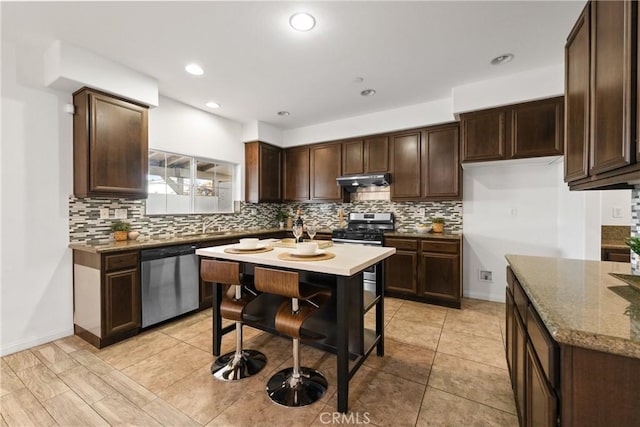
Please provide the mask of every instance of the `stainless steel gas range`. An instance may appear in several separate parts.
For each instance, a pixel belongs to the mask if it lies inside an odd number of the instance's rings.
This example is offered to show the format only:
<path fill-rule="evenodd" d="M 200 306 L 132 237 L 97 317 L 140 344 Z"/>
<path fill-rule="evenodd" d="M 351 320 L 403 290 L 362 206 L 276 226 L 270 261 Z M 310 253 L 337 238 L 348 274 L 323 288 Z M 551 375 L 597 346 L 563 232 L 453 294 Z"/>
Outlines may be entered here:
<path fill-rule="evenodd" d="M 346 228 L 340 229 L 336 229 L 332 231 L 332 241 L 336 244 L 350 244 L 376 246 L 382 246 L 384 241 L 384 231 L 393 231 L 395 227 L 394 216 L 392 212 L 386 213 L 350 213 L 348 217 L 348 224 Z M 364 271 L 364 290 L 375 292 L 376 280 L 376 274 L 375 265 Z"/>

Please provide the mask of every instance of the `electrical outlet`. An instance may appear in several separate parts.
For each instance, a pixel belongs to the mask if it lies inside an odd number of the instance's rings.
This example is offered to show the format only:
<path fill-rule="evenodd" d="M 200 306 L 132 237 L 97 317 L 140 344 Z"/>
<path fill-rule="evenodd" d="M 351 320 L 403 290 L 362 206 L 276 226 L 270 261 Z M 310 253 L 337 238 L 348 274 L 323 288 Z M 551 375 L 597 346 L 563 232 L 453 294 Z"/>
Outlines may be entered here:
<path fill-rule="evenodd" d="M 127 209 L 115 209 L 115 218 L 118 219 L 126 219 L 127 217 Z"/>
<path fill-rule="evenodd" d="M 109 219 L 110 215 L 110 210 L 107 208 L 100 208 L 100 219 Z"/>
<path fill-rule="evenodd" d="M 479 273 L 479 279 L 480 281 L 491 282 L 492 280 L 492 272 L 490 271 L 484 270 L 480 270 Z"/>

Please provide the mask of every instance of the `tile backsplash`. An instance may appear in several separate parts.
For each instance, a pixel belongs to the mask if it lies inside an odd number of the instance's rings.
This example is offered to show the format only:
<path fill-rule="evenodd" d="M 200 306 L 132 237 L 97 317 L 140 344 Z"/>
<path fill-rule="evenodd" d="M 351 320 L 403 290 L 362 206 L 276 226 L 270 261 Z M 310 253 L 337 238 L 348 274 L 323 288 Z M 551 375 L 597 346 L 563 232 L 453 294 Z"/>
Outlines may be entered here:
<path fill-rule="evenodd" d="M 353 197 L 351 203 L 262 203 L 256 204 L 240 202 L 239 212 L 219 214 L 162 215 L 146 216 L 145 211 L 145 200 L 86 198 L 77 198 L 72 195 L 69 199 L 69 242 L 85 242 L 89 243 L 106 242 L 112 239 L 110 228 L 115 219 L 100 219 L 100 208 L 108 208 L 113 216 L 114 209 L 126 209 L 128 222 L 133 230 L 139 231 L 142 236 L 153 238 L 159 238 L 177 234 L 201 232 L 204 217 L 212 220 L 214 230 L 218 227 L 222 230 L 244 230 L 252 228 L 277 228 L 276 212 L 281 208 L 293 214 L 300 208 L 304 222 L 314 222 L 322 229 L 332 229 L 338 226 L 338 210 L 343 209 L 346 214 L 353 212 L 394 212 L 396 229 L 400 231 L 413 231 L 416 223 L 428 223 L 431 218 L 436 216 L 445 217 L 445 231 L 454 232 L 462 232 L 462 201 L 438 202 L 393 202 L 386 198 L 371 200 L 366 197 Z M 423 208 L 424 216 L 420 215 Z"/>
<path fill-rule="evenodd" d="M 635 186 L 631 193 L 631 237 L 640 237 L 640 186 Z M 640 274 L 640 261 L 639 256 L 632 251 L 631 254 L 631 269 L 633 274 Z"/>

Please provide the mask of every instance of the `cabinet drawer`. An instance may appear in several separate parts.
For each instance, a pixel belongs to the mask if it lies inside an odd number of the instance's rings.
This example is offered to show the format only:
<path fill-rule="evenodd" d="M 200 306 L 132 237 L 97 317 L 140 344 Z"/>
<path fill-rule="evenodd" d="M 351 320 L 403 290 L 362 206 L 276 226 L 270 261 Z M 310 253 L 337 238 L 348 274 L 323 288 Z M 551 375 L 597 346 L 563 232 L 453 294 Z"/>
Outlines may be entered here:
<path fill-rule="evenodd" d="M 558 383 L 559 375 L 558 371 L 559 359 L 558 346 L 549 334 L 533 307 L 529 306 L 527 312 L 527 329 L 530 340 L 543 370 L 550 383 L 554 388 L 558 388 Z"/>
<path fill-rule="evenodd" d="M 522 288 L 517 280 L 514 280 L 514 295 L 515 305 L 520 316 L 525 323 L 527 319 L 527 311 L 529 303 L 528 297 L 527 297 Z"/>
<path fill-rule="evenodd" d="M 121 269 L 126 268 L 137 268 L 139 263 L 138 251 L 133 251 L 129 252 L 107 255 L 104 256 L 104 267 L 105 271 L 109 271 Z"/>
<path fill-rule="evenodd" d="M 385 238 L 384 242 L 385 246 L 394 247 L 397 249 L 412 250 L 417 251 L 418 247 L 418 241 L 410 239 L 403 239 Z"/>
<path fill-rule="evenodd" d="M 421 249 L 423 252 L 427 252 L 450 253 L 455 254 L 459 253 L 459 246 L 458 242 L 447 242 L 428 240 L 423 240 L 421 244 Z"/>

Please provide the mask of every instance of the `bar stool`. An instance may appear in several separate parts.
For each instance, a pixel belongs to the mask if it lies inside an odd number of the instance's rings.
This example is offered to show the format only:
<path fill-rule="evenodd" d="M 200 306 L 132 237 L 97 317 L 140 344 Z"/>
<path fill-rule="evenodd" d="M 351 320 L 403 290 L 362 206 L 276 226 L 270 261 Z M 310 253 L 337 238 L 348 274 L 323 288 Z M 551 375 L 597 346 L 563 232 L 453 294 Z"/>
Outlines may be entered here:
<path fill-rule="evenodd" d="M 257 294 L 245 285 L 239 270 L 239 263 L 223 261 L 203 259 L 201 263 L 201 277 L 203 281 L 223 284 L 229 286 L 220 304 L 220 313 L 221 317 L 235 322 L 236 338 L 236 349 L 217 358 L 211 367 L 211 373 L 217 379 L 225 381 L 234 381 L 249 377 L 256 374 L 266 365 L 267 359 L 263 353 L 257 351 L 242 348 L 242 338 L 243 316 L 245 307 Z"/>
<path fill-rule="evenodd" d="M 305 283 L 299 283 L 299 273 L 279 270 L 255 267 L 254 284 L 257 290 L 287 297 L 292 299 L 281 304 L 275 316 L 275 327 L 278 332 L 293 339 L 293 367 L 283 369 L 270 378 L 267 385 L 267 393 L 271 400 L 278 404 L 289 407 L 306 406 L 319 400 L 326 392 L 328 384 L 324 376 L 319 372 L 313 369 L 305 367 L 300 367 L 300 339 L 320 339 L 322 335 L 309 335 L 301 336 L 302 326 L 306 320 L 318 310 L 330 297 L 330 291 Z"/>

